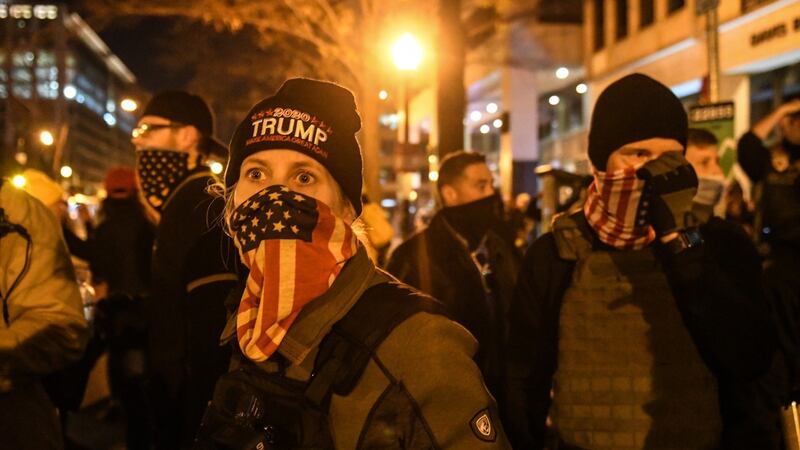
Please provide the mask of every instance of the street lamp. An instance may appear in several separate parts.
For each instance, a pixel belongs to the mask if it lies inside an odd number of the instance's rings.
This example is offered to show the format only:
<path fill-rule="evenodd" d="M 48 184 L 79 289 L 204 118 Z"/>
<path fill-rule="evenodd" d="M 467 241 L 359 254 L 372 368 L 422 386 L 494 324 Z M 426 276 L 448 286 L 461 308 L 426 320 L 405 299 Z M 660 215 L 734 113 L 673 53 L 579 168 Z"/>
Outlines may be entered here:
<path fill-rule="evenodd" d="M 73 175 L 73 170 L 70 166 L 66 165 L 60 168 L 60 175 L 64 178 L 69 178 Z"/>
<path fill-rule="evenodd" d="M 407 146 L 409 139 L 410 98 L 409 91 L 409 80 L 410 76 L 409 72 L 416 70 L 420 65 L 422 58 L 422 47 L 418 41 L 409 33 L 405 33 L 396 41 L 392 48 L 392 54 L 394 63 L 398 70 L 403 73 L 404 101 L 404 121 L 403 136 L 404 142 Z"/>
<path fill-rule="evenodd" d="M 134 100 L 130 98 L 125 98 L 120 102 L 120 106 L 124 111 L 129 112 L 133 112 L 137 110 L 138 108 L 138 103 Z"/>
<path fill-rule="evenodd" d="M 48 146 L 53 145 L 53 144 L 55 140 L 53 135 L 51 131 L 46 130 L 42 130 L 39 134 L 39 139 L 42 144 L 46 146 Z"/>

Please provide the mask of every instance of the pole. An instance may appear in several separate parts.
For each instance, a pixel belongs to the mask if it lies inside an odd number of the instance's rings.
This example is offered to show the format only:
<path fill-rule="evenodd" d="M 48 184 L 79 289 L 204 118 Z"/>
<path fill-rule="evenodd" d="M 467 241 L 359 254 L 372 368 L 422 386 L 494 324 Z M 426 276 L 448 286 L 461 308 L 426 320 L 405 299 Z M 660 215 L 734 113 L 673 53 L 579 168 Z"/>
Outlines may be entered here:
<path fill-rule="evenodd" d="M 719 102 L 719 77 L 720 73 L 719 58 L 719 25 L 718 10 L 717 6 L 714 6 L 707 11 L 706 16 L 707 52 L 708 60 L 709 100 L 711 104 Z"/>
<path fill-rule="evenodd" d="M 408 151 L 409 139 L 410 117 L 410 74 L 403 74 L 403 85 L 404 109 L 403 132 L 403 143 Z"/>

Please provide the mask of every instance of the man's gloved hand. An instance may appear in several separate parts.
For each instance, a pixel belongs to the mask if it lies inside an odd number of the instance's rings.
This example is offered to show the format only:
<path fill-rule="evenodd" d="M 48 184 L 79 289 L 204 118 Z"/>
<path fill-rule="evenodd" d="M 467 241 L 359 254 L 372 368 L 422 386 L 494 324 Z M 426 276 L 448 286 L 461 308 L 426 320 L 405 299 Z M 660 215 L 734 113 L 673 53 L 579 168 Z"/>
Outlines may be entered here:
<path fill-rule="evenodd" d="M 650 161 L 637 170 L 637 177 L 646 182 L 642 200 L 642 206 L 646 211 L 648 221 L 655 231 L 658 237 L 684 229 L 691 224 L 691 215 L 692 201 L 697 192 L 698 178 L 693 168 L 680 152 L 668 152 L 656 159 Z"/>

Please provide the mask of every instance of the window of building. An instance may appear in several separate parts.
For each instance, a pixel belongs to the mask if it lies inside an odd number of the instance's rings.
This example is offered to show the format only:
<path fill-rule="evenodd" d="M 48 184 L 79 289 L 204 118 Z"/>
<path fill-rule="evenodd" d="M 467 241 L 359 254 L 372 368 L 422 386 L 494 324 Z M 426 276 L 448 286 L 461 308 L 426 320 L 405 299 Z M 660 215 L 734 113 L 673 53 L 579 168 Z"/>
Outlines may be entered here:
<path fill-rule="evenodd" d="M 654 23 L 654 0 L 640 0 L 640 20 L 639 22 L 640 28 L 644 28 Z"/>
<path fill-rule="evenodd" d="M 596 51 L 602 49 L 606 43 L 604 43 L 605 27 L 604 0 L 594 0 L 594 50 Z"/>
<path fill-rule="evenodd" d="M 628 35 L 628 0 L 616 0 L 616 32 L 615 34 L 618 41 L 624 38 Z"/>
<path fill-rule="evenodd" d="M 668 13 L 672 13 L 684 7 L 685 5 L 685 0 L 668 0 Z"/>

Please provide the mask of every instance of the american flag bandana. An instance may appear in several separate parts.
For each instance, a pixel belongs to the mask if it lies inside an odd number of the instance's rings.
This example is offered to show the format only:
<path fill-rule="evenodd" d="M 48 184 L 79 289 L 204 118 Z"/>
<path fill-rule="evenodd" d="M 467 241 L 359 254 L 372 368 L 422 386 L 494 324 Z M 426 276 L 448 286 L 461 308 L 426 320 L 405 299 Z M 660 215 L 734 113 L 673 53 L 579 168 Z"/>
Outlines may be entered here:
<path fill-rule="evenodd" d="M 584 213 L 588 222 L 598 235 L 601 242 L 619 249 L 641 249 L 654 240 L 655 232 L 645 219 L 647 202 L 640 202 L 645 184 L 644 180 L 637 178 L 636 173 L 637 168 L 628 168 L 610 173 L 593 170 L 594 182 L 588 187 L 588 197 L 584 207 Z"/>
<path fill-rule="evenodd" d="M 304 306 L 328 290 L 347 261 L 355 254 L 358 241 L 350 226 L 333 214 L 329 206 L 303 194 L 291 191 L 288 187 L 275 185 L 258 192 L 235 209 L 230 224 L 241 259 L 250 271 L 237 314 L 237 338 L 243 354 L 253 361 L 265 361 L 275 352 L 292 324 Z"/>

